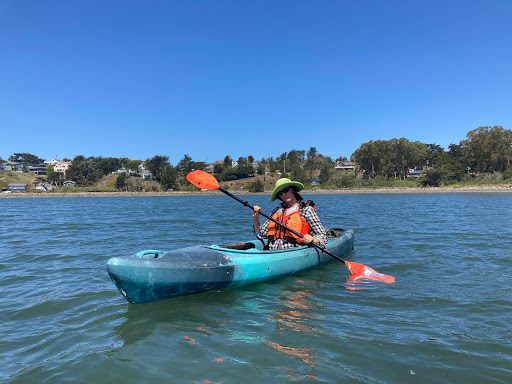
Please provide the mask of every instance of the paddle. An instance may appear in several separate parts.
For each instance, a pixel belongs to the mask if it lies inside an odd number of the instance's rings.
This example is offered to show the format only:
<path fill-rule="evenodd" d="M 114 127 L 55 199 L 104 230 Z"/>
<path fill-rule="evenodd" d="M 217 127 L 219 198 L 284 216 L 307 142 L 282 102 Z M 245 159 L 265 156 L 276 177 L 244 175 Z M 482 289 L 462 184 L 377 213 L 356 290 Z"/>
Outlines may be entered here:
<path fill-rule="evenodd" d="M 355 278 L 365 278 L 391 283 L 395 280 L 393 276 L 381 274 L 370 268 L 362 264 L 347 261 L 343 259 L 331 252 L 322 245 L 312 242 L 307 245 L 314 247 L 345 264 Z M 186 177 L 189 182 L 202 189 L 216 189 L 234 199 L 253 210 L 255 208 L 246 201 L 244 201 L 219 186 L 218 182 L 212 175 L 200 170 L 196 170 L 189 173 Z M 288 231 L 301 238 L 304 237 L 299 233 L 260 211 L 259 214 L 279 225 Z"/>

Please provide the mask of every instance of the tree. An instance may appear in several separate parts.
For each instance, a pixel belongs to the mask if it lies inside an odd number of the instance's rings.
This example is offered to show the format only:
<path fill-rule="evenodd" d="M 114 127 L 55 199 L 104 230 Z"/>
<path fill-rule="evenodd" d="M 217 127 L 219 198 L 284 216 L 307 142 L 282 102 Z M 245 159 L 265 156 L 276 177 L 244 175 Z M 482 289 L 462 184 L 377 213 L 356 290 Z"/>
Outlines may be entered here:
<path fill-rule="evenodd" d="M 123 190 L 126 186 L 126 184 L 128 177 L 126 174 L 127 173 L 120 173 L 117 177 L 116 179 L 115 186 L 116 189 Z"/>
<path fill-rule="evenodd" d="M 443 184 L 444 180 L 442 171 L 438 168 L 433 168 L 431 169 L 430 169 L 422 176 L 421 181 L 423 186 L 428 186 L 437 187 Z"/>
<path fill-rule="evenodd" d="M 293 170 L 291 174 L 291 178 L 296 181 L 298 181 L 304 184 L 309 184 L 310 180 L 311 180 L 308 176 L 307 172 L 303 169 L 301 168 L 297 168 Z"/>
<path fill-rule="evenodd" d="M 435 144 L 426 144 L 426 148 L 427 152 L 426 161 L 428 161 L 428 166 L 431 167 L 440 165 L 440 159 L 444 152 L 445 152 L 443 148 L 439 145 Z"/>
<path fill-rule="evenodd" d="M 240 157 L 238 160 L 238 164 L 237 166 L 233 168 L 233 173 L 235 174 L 237 179 L 246 178 L 254 174 L 254 168 L 252 164 L 246 158 Z"/>
<path fill-rule="evenodd" d="M 425 164 L 428 151 L 426 145 L 419 142 L 411 142 L 405 138 L 391 139 L 392 155 L 395 166 L 395 171 L 399 178 L 405 180 L 409 169 L 414 169 L 421 166 L 423 164 Z"/>
<path fill-rule="evenodd" d="M 108 157 L 104 158 L 100 157 L 98 158 L 97 159 L 99 172 L 103 175 L 107 175 L 113 173 L 117 171 L 121 168 L 121 164 L 118 158 L 112 157 Z"/>
<path fill-rule="evenodd" d="M 273 157 L 269 157 L 267 161 L 270 172 L 275 172 L 279 170 L 279 164 Z"/>
<path fill-rule="evenodd" d="M 459 143 L 464 150 L 466 164 L 478 172 L 489 172 L 504 171 L 509 164 L 512 158 L 512 131 L 503 129 L 501 126 L 493 126 L 495 127 L 484 126 L 468 132 L 466 139 Z"/>
<path fill-rule="evenodd" d="M 325 184 L 326 183 L 330 180 L 333 174 L 334 170 L 334 166 L 332 162 L 333 161 L 324 161 L 322 164 L 319 177 L 321 182 Z"/>
<path fill-rule="evenodd" d="M 431 186 L 436 187 L 460 180 L 464 177 L 464 167 L 458 158 L 453 156 L 448 152 L 443 152 L 436 160 L 435 167 L 428 169 L 421 178 L 421 181 L 424 186 Z"/>
<path fill-rule="evenodd" d="M 312 159 L 316 157 L 318 153 L 316 147 L 310 147 L 310 148 L 307 152 L 307 159 Z"/>
<path fill-rule="evenodd" d="M 128 160 L 125 164 L 125 168 L 135 173 L 138 173 L 140 165 L 143 163 L 141 160 Z"/>
<path fill-rule="evenodd" d="M 175 167 L 169 166 L 163 171 L 160 183 L 166 190 L 171 189 L 176 189 L 178 188 L 177 177 L 177 171 Z"/>
<path fill-rule="evenodd" d="M 387 141 L 379 140 L 362 144 L 352 155 L 352 160 L 357 164 L 359 169 L 363 171 L 365 176 L 369 178 L 373 178 L 378 175 L 382 176 L 386 179 L 393 177 L 401 179 L 405 179 L 409 168 L 414 168 L 422 166 L 426 161 L 428 151 L 426 145 L 419 142 L 411 142 L 405 138 L 395 139 Z"/>
<path fill-rule="evenodd" d="M 293 149 L 288 153 L 287 158 L 288 162 L 287 163 L 287 172 L 291 171 L 292 172 L 297 169 L 302 167 L 305 161 L 305 156 L 306 152 L 303 150 L 297 150 Z"/>
<path fill-rule="evenodd" d="M 47 169 L 47 174 L 46 178 L 47 182 L 56 186 L 62 186 L 62 181 L 64 177 L 64 176 L 63 172 L 56 172 L 54 171 L 54 167 L 48 164 Z"/>
<path fill-rule="evenodd" d="M 191 157 L 187 154 L 180 160 L 180 161 L 177 166 L 177 169 L 181 176 L 184 177 L 189 173 L 194 170 L 203 170 L 205 166 L 205 162 L 197 162 L 193 161 Z"/>
<path fill-rule="evenodd" d="M 15 162 L 22 163 L 27 165 L 34 164 L 39 164 L 44 163 L 45 160 L 38 157 L 29 153 L 15 153 L 9 157 L 9 161 L 11 162 Z"/>
<path fill-rule="evenodd" d="M 375 177 L 379 168 L 379 158 L 374 153 L 376 150 L 376 145 L 373 141 L 369 141 L 371 142 L 364 143 L 352 154 L 351 159 L 363 173 L 364 177 L 371 178 Z"/>
<path fill-rule="evenodd" d="M 249 184 L 249 190 L 252 192 L 263 192 L 264 190 L 264 186 L 263 182 L 259 179 Z"/>
<path fill-rule="evenodd" d="M 152 172 L 154 178 L 158 181 L 160 181 L 161 177 L 162 174 L 165 169 L 170 166 L 169 159 L 167 156 L 156 155 L 156 156 L 147 159 L 145 162 L 146 169 Z"/>
<path fill-rule="evenodd" d="M 264 162 L 261 161 L 258 163 L 257 172 L 259 175 L 264 175 L 265 173 L 265 166 Z"/>
<path fill-rule="evenodd" d="M 228 155 L 224 157 L 223 164 L 225 168 L 230 167 L 232 167 L 232 162 L 233 162 L 232 158 Z"/>
<path fill-rule="evenodd" d="M 224 169 L 224 167 L 223 163 L 215 163 L 214 166 L 213 170 L 214 174 L 217 179 L 222 180 L 221 177 L 221 175 Z"/>
<path fill-rule="evenodd" d="M 94 157 L 85 158 L 83 155 L 78 155 L 73 159 L 72 163 L 66 172 L 66 179 L 74 181 L 77 185 L 82 186 L 87 186 L 92 184 L 97 181 L 100 172 L 98 166 L 98 159 Z"/>
<path fill-rule="evenodd" d="M 185 154 L 183 158 L 179 161 L 177 167 L 180 172 L 184 175 L 188 174 L 192 169 L 192 164 L 193 162 L 191 157 L 187 154 Z"/>

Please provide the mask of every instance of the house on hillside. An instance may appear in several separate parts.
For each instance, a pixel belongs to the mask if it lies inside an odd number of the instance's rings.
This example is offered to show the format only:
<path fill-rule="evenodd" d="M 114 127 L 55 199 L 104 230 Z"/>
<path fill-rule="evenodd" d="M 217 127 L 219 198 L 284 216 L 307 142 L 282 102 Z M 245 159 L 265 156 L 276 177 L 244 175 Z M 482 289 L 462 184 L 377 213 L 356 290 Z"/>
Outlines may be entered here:
<path fill-rule="evenodd" d="M 57 159 L 53 159 L 50 161 L 45 161 L 44 164 L 54 166 L 58 164 L 58 163 L 62 161 Z"/>
<path fill-rule="evenodd" d="M 212 163 L 209 163 L 205 166 L 204 171 L 208 173 L 213 174 L 214 173 L 214 169 L 216 164 L 223 164 L 223 161 L 221 160 L 219 160 Z"/>
<path fill-rule="evenodd" d="M 13 162 L 6 162 L 8 163 L 4 163 L 3 166 L 5 171 L 10 171 L 26 173 L 27 171 L 27 169 L 25 165 L 21 163 Z"/>
<path fill-rule="evenodd" d="M 28 186 L 27 184 L 17 183 L 12 183 L 8 185 L 9 191 L 14 192 L 27 192 L 28 188 Z"/>
<path fill-rule="evenodd" d="M 354 171 L 355 169 L 355 165 L 353 162 L 349 161 L 338 161 L 335 167 L 336 170 L 339 171 Z"/>
<path fill-rule="evenodd" d="M 316 177 L 313 177 L 310 181 L 309 183 L 312 185 L 321 185 L 321 181 Z"/>
<path fill-rule="evenodd" d="M 143 171 L 142 169 L 141 175 L 143 180 L 153 180 L 153 173 L 151 171 L 144 169 Z"/>
<path fill-rule="evenodd" d="M 46 176 L 47 174 L 47 169 L 45 164 L 39 164 L 35 165 L 28 165 L 27 168 L 28 172 L 34 173 L 34 174 Z"/>
<path fill-rule="evenodd" d="M 212 174 L 214 173 L 214 167 L 215 163 L 210 163 L 206 165 L 204 169 L 205 172 Z"/>
<path fill-rule="evenodd" d="M 65 173 L 71 165 L 73 163 L 69 162 L 63 161 L 58 161 L 58 162 L 54 164 L 54 171 L 56 172 L 60 172 Z"/>
<path fill-rule="evenodd" d="M 422 170 L 418 170 L 410 169 L 407 174 L 407 177 L 413 177 L 417 179 L 421 177 L 423 173 L 423 171 Z"/>

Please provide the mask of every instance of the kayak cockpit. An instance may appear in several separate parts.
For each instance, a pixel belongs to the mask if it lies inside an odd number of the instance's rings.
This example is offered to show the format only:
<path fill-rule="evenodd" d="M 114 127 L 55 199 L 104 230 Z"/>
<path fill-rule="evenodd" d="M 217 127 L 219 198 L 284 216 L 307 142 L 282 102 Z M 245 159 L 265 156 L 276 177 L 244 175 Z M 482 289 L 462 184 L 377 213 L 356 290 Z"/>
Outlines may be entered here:
<path fill-rule="evenodd" d="M 205 246 L 206 248 L 217 249 L 223 249 L 233 251 L 249 252 L 253 251 L 258 252 L 267 251 L 268 249 L 267 245 L 269 241 L 266 239 L 260 239 L 258 240 L 242 242 L 237 242 L 220 245 Z M 331 229 L 325 229 L 326 234 L 329 239 L 340 237 L 347 231 L 339 228 L 333 228 Z"/>
<path fill-rule="evenodd" d="M 221 245 L 199 246 L 202 247 L 217 250 L 224 250 L 243 252 L 261 252 L 269 249 L 267 247 L 267 242 L 266 238 L 261 240 L 258 240 L 242 242 L 235 242 Z M 165 255 L 168 251 L 154 250 L 145 250 L 137 253 L 134 255 L 138 258 L 145 259 L 159 259 Z M 345 231 L 344 229 L 335 228 L 331 229 L 325 229 L 328 238 L 330 239 L 334 238 L 341 237 Z"/>

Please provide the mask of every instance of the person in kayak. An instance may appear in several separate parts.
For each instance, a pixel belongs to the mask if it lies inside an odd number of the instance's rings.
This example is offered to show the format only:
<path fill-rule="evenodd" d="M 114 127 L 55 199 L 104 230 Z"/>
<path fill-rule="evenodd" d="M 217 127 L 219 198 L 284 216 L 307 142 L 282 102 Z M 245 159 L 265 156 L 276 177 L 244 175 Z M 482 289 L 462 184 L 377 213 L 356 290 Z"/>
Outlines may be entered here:
<path fill-rule="evenodd" d="M 270 216 L 297 232 L 301 234 L 303 238 L 298 237 L 272 221 L 268 220 L 260 226 L 259 218 L 260 206 L 255 206 L 252 214 L 253 218 L 253 227 L 255 234 L 258 238 L 268 238 L 268 248 L 272 250 L 279 249 L 285 249 L 297 247 L 314 242 L 323 245 L 327 244 L 327 236 L 313 205 L 305 203 L 299 192 L 304 188 L 303 184 L 286 178 L 281 178 L 276 183 L 270 199 L 272 201 L 278 199 L 282 201 L 281 205 L 276 208 Z"/>

